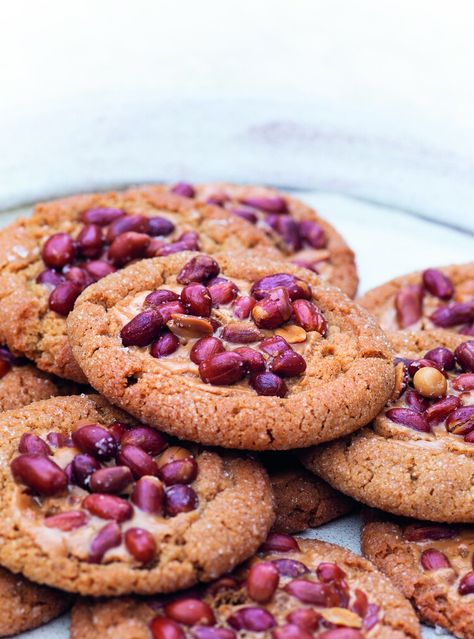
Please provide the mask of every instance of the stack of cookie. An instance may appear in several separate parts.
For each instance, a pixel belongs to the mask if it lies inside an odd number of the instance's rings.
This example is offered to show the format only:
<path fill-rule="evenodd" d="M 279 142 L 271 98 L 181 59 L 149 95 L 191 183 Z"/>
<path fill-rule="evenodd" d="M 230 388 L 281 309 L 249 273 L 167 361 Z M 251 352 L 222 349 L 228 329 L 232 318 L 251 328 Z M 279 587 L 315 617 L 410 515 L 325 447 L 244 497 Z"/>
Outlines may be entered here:
<path fill-rule="evenodd" d="M 72 639 L 234 639 L 244 636 L 279 639 L 420 638 L 420 627 L 408 596 L 423 619 L 452 629 L 461 637 L 474 637 L 474 537 L 466 528 L 409 522 L 400 517 L 464 524 L 474 521 L 473 471 L 474 391 L 474 265 L 425 271 L 390 283 L 353 303 L 358 281 L 353 254 L 339 234 L 306 205 L 291 197 L 263 187 L 173 185 L 151 186 L 104 194 L 83 195 L 38 205 L 30 218 L 18 220 L 0 233 L 0 399 L 0 494 L 1 636 L 14 634 L 50 621 L 73 603 Z M 372 514 L 363 531 L 363 552 L 394 581 L 396 588 L 372 563 L 337 546 L 289 535 L 326 522 L 356 507 L 356 500 L 392 515 Z"/>

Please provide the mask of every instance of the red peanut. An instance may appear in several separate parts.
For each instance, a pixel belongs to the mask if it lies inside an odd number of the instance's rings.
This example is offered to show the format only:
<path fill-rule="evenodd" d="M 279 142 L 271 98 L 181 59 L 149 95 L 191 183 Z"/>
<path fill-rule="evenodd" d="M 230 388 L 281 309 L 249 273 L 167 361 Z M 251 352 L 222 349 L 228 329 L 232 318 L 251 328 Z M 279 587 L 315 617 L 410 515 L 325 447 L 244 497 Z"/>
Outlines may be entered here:
<path fill-rule="evenodd" d="M 451 565 L 448 559 L 445 554 L 440 551 L 436 549 L 428 549 L 422 552 L 420 560 L 422 565 L 425 570 L 436 570 L 444 568 L 449 568 Z"/>
<path fill-rule="evenodd" d="M 152 535 L 147 530 L 140 528 L 129 528 L 125 534 L 125 545 L 130 554 L 138 561 L 143 564 L 146 564 L 152 561 L 156 555 L 156 543 Z"/>
<path fill-rule="evenodd" d="M 141 448 L 134 445 L 124 445 L 118 454 L 117 458 L 117 462 L 121 464 L 129 467 L 132 472 L 134 477 L 138 479 L 146 475 L 155 476 L 158 470 L 156 463 L 150 455 Z"/>
<path fill-rule="evenodd" d="M 68 484 L 68 479 L 66 473 L 53 461 L 41 454 L 26 453 L 28 454 L 22 454 L 12 460 L 10 467 L 15 480 L 20 481 L 40 494 L 47 496 L 52 496 L 60 493 L 64 491 Z"/>
<path fill-rule="evenodd" d="M 122 536 L 120 526 L 115 522 L 111 522 L 103 527 L 94 537 L 91 542 L 88 559 L 89 563 L 100 563 L 102 560 L 106 552 L 111 549 L 120 545 L 122 540 Z"/>
<path fill-rule="evenodd" d="M 422 313 L 423 291 L 421 285 L 415 284 L 402 287 L 396 295 L 395 302 L 398 324 L 403 329 L 413 325 L 421 318 Z"/>
<path fill-rule="evenodd" d="M 103 519 L 111 519 L 120 523 L 125 521 L 131 518 L 133 514 L 133 506 L 127 501 L 113 495 L 95 493 L 87 496 L 82 503 L 83 507 L 94 515 Z"/>
<path fill-rule="evenodd" d="M 177 282 L 181 284 L 188 284 L 192 282 L 197 282 L 201 283 L 204 281 L 217 276 L 220 270 L 219 266 L 215 260 L 209 256 L 205 255 L 200 255 L 193 258 L 183 266 L 177 277 Z"/>
<path fill-rule="evenodd" d="M 201 362 L 199 366 L 199 373 L 202 379 L 205 383 L 209 383 L 213 385 L 231 385 L 241 380 L 245 375 L 245 367 L 243 358 L 238 353 L 230 352 L 223 352 L 215 355 L 208 359 Z"/>
<path fill-rule="evenodd" d="M 316 307 L 311 301 L 305 300 L 297 300 L 292 304 L 296 324 L 302 327 L 305 331 L 310 332 L 316 331 L 317 332 L 324 336 L 327 331 L 327 322 L 319 308 Z"/>
<path fill-rule="evenodd" d="M 49 528 L 55 528 L 65 532 L 68 532 L 84 526 L 88 520 L 87 514 L 81 511 L 68 511 L 47 517 L 44 521 L 45 526 Z"/>
<path fill-rule="evenodd" d="M 131 496 L 132 501 L 141 511 L 153 514 L 162 514 L 163 512 L 165 495 L 163 486 L 160 480 L 154 477 L 145 476 L 139 479 L 136 483 Z"/>
<path fill-rule="evenodd" d="M 293 537 L 289 535 L 282 533 L 270 533 L 260 549 L 265 552 L 292 552 L 300 550 L 297 540 Z"/>
<path fill-rule="evenodd" d="M 270 562 L 263 561 L 252 565 L 249 571 L 246 582 L 247 592 L 252 599 L 260 603 L 265 603 L 270 600 L 278 587 L 279 579 L 279 574 L 277 568 Z"/>
<path fill-rule="evenodd" d="M 211 607 L 206 603 L 199 599 L 191 597 L 183 597 L 167 604 L 164 609 L 165 614 L 176 622 L 189 626 L 200 625 L 206 625 L 211 626 L 215 624 L 215 616 Z"/>

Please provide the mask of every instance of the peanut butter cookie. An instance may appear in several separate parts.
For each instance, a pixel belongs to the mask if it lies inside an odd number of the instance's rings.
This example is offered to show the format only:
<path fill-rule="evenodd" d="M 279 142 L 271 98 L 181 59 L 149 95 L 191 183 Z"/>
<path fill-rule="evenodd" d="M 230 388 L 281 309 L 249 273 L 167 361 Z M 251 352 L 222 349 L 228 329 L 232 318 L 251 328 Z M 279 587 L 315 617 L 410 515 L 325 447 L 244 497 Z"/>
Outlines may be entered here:
<path fill-rule="evenodd" d="M 11 636 L 41 626 L 64 612 L 70 606 L 70 598 L 64 593 L 31 582 L 20 575 L 15 575 L 0 567 L 0 637 Z M 61 380 L 53 381 L 52 377 L 38 370 L 24 360 L 13 357 L 6 347 L 0 347 L 0 412 L 28 405 L 33 402 L 64 393 Z"/>
<path fill-rule="evenodd" d="M 264 453 L 261 458 L 268 472 L 275 500 L 275 507 L 276 519 L 272 530 L 276 532 L 293 533 L 301 532 L 308 528 L 318 527 L 351 511 L 355 505 L 353 501 L 307 470 L 289 453 Z"/>
<path fill-rule="evenodd" d="M 72 602 L 71 597 L 65 593 L 43 586 L 31 582 L 19 575 L 15 575 L 0 567 L 0 637 L 10 637 L 19 633 L 36 628 L 49 622 L 67 610 Z"/>
<path fill-rule="evenodd" d="M 401 329 L 408 329 L 416 331 L 439 329 L 474 337 L 474 262 L 462 265 L 455 265 L 437 268 L 431 268 L 399 277 L 368 292 L 357 301 L 372 313 L 378 320 L 385 331 L 395 331 Z"/>
<path fill-rule="evenodd" d="M 257 248 L 272 255 L 281 255 L 263 231 L 218 207 L 207 205 L 163 191 L 155 192 L 148 189 L 131 189 L 127 191 L 81 195 L 39 204 L 35 208 L 30 218 L 17 220 L 0 232 L 0 340 L 8 345 L 15 354 L 22 354 L 35 361 L 39 368 L 82 383 L 86 380 L 73 358 L 67 341 L 65 319 L 81 291 L 91 283 L 135 260 L 160 255 L 167 255 L 184 250 L 227 251 Z"/>
<path fill-rule="evenodd" d="M 0 564 L 36 582 L 83 594 L 102 595 L 167 592 L 191 586 L 199 580 L 208 581 L 231 569 L 254 552 L 265 538 L 274 520 L 271 489 L 264 469 L 256 462 L 230 455 L 223 455 L 172 442 L 158 431 L 132 422 L 129 416 L 111 407 L 99 396 L 78 396 L 51 399 L 0 414 L 0 505 L 2 516 L 0 523 Z"/>
<path fill-rule="evenodd" d="M 0 347 L 0 412 L 28 405 L 33 402 L 59 395 L 64 394 L 68 386 L 60 380 L 55 380 L 50 376 L 40 371 L 23 359 L 14 357 L 6 347 Z"/>
<path fill-rule="evenodd" d="M 473 568 L 474 538 L 474 528 L 465 526 L 459 527 L 436 525 L 411 521 L 393 521 L 380 512 L 375 519 L 364 526 L 362 532 L 362 548 L 365 556 L 390 578 L 394 584 L 414 605 L 421 620 L 434 626 L 443 628 L 463 639 L 474 639 L 474 572 Z"/>
<path fill-rule="evenodd" d="M 287 257 L 289 261 L 320 274 L 322 278 L 330 284 L 338 287 L 351 297 L 356 295 L 358 280 L 354 254 L 339 233 L 311 207 L 294 197 L 271 188 L 230 184 L 215 184 L 193 185 L 186 183 L 180 183 L 166 189 L 186 197 L 216 205 L 250 222 L 265 231 L 275 244 Z"/>
<path fill-rule="evenodd" d="M 400 515 L 442 522 L 474 522 L 474 494 L 472 488 L 472 479 L 474 475 L 474 340 L 462 341 L 467 337 L 441 331 L 412 333 L 402 331 L 398 339 L 392 334 L 393 345 L 398 355 L 396 391 L 392 399 L 371 425 L 352 436 L 327 445 L 304 452 L 301 458 L 306 467 L 322 477 L 337 489 L 371 506 Z"/>
<path fill-rule="evenodd" d="M 370 636 L 379 639 L 416 639 L 420 637 L 420 628 L 410 604 L 370 562 L 338 546 L 314 540 L 296 538 L 283 534 L 272 534 L 263 546 L 260 553 L 235 572 L 195 591 L 146 600 L 122 599 L 95 602 L 88 599 L 77 604 L 72 613 L 71 639 L 103 639 L 117 637 L 124 639 L 184 639 L 190 637 L 197 639 L 235 639 L 240 636 L 280 639 L 363 639 Z"/>
<path fill-rule="evenodd" d="M 93 387 L 121 408 L 175 436 L 206 444 L 248 450 L 291 449 L 334 439 L 361 427 L 377 414 L 393 391 L 394 371 L 392 354 L 383 334 L 369 314 L 338 290 L 322 282 L 316 274 L 289 264 L 240 255 L 212 256 L 194 253 L 183 253 L 163 258 L 146 259 L 85 289 L 68 319 L 68 332 L 74 355 Z"/>

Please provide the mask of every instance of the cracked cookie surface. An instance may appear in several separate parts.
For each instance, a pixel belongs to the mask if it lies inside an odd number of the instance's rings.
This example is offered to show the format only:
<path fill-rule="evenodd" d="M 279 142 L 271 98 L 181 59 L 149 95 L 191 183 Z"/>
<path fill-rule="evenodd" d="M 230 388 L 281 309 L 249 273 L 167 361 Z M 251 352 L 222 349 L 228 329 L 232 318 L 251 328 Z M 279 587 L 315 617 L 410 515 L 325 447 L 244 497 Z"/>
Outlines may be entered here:
<path fill-rule="evenodd" d="M 71 628 L 71 639 L 105 639 L 119 636 L 123 639 L 148 639 L 172 636 L 181 638 L 198 637 L 234 639 L 239 636 L 259 636 L 263 639 L 293 637 L 332 639 L 343 637 L 349 639 L 414 639 L 420 637 L 420 628 L 410 604 L 370 562 L 340 547 L 319 541 L 289 537 L 285 535 L 270 535 L 261 552 L 238 570 L 203 589 L 174 595 L 165 599 L 138 600 L 129 598 L 95 602 L 88 600 L 79 602 L 73 610 Z"/>
<path fill-rule="evenodd" d="M 351 297 L 356 295 L 358 280 L 354 253 L 336 230 L 312 208 L 295 197 L 268 187 L 228 184 L 207 184 L 195 185 L 181 183 L 172 187 L 156 187 L 174 191 L 203 202 L 211 202 L 238 216 L 242 217 L 264 231 L 290 262 L 298 264 L 320 274 L 323 279 L 332 285 L 338 287 Z"/>
<path fill-rule="evenodd" d="M 265 537 L 273 522 L 273 500 L 267 475 L 259 464 L 247 459 L 175 444 L 157 431 L 140 425 L 98 396 L 56 398 L 32 404 L 28 407 L 3 413 L 0 418 L 0 467 L 2 519 L 0 523 L 0 563 L 13 572 L 20 572 L 31 580 L 68 591 L 98 596 L 172 591 L 191 586 L 199 580 L 207 581 L 229 570 L 253 553 Z"/>
<path fill-rule="evenodd" d="M 306 467 L 320 476 L 337 489 L 368 505 L 400 515 L 442 522 L 474 522 L 474 498 L 472 487 L 474 472 L 474 390 L 473 362 L 474 342 L 461 335 L 440 331 L 412 333 L 403 330 L 399 335 L 390 334 L 396 352 L 403 360 L 398 363 L 396 393 L 373 423 L 350 437 L 302 453 L 300 458 Z"/>
<path fill-rule="evenodd" d="M 473 569 L 474 537 L 474 528 L 466 526 L 459 527 L 434 525 L 410 520 L 403 521 L 390 519 L 382 513 L 376 513 L 363 527 L 361 535 L 361 544 L 364 555 L 392 580 L 394 584 L 413 604 L 421 620 L 431 625 L 443 628 L 463 639 L 474 639 L 474 573 Z"/>
<path fill-rule="evenodd" d="M 307 446 L 342 436 L 365 424 L 376 415 L 392 392 L 394 381 L 393 355 L 384 335 L 371 316 L 339 290 L 322 282 L 317 275 L 289 264 L 253 257 L 215 255 L 216 260 L 202 254 L 185 253 L 142 261 L 85 289 L 68 319 L 68 335 L 75 356 L 92 386 L 114 403 L 143 420 L 175 436 L 206 444 L 253 450 L 286 449 Z M 190 287 L 199 294 L 199 303 L 191 296 Z M 207 276 L 201 269 L 202 263 L 210 269 Z M 221 286 L 230 292 L 223 300 Z M 213 355 L 208 355 L 209 338 L 213 350 Z M 242 314 L 241 303 L 250 304 Z M 172 301 L 161 302 L 163 294 Z M 216 286 L 220 291 L 214 299 Z"/>
<path fill-rule="evenodd" d="M 257 248 L 276 256 L 281 255 L 263 231 L 220 208 L 207 205 L 169 193 L 137 188 L 125 191 L 79 195 L 37 204 L 30 218 L 20 218 L 0 232 L 0 312 L 2 317 L 0 340 L 8 345 L 15 354 L 22 354 L 33 360 L 41 369 L 81 383 L 86 381 L 71 353 L 67 339 L 65 318 L 81 290 L 91 282 L 135 259 L 187 249 L 218 250 L 230 251 Z"/>

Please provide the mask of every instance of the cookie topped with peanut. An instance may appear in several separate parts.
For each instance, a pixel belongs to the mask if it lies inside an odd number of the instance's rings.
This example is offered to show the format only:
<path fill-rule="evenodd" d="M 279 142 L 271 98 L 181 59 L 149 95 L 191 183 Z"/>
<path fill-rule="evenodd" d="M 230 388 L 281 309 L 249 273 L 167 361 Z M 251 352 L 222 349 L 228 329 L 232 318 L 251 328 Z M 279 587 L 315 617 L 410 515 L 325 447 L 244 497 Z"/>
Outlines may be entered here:
<path fill-rule="evenodd" d="M 338 287 L 351 297 L 356 295 L 358 280 L 354 253 L 334 227 L 325 220 L 311 207 L 292 195 L 267 187 L 219 183 L 215 184 L 193 184 L 182 182 L 167 188 L 172 192 L 188 198 L 218 206 L 232 214 L 244 219 L 265 232 L 290 262 L 320 274 L 322 278 L 330 284 Z"/>
<path fill-rule="evenodd" d="M 383 335 L 369 315 L 338 290 L 322 282 L 318 275 L 284 262 L 276 262 L 241 254 L 221 255 L 187 253 L 142 261 L 87 288 L 68 317 L 69 338 L 76 359 L 95 389 L 132 414 L 176 436 L 206 444 L 257 450 L 294 448 L 332 439 L 362 426 L 373 417 L 393 391 L 394 369 L 391 351 Z M 182 401 L 175 400 L 178 392 Z"/>
<path fill-rule="evenodd" d="M 183 358 L 182 348 L 197 367 L 202 382 L 222 386 L 233 385 L 248 376 L 250 386 L 260 395 L 273 395 L 284 397 L 288 390 L 283 380 L 303 374 L 306 369 L 306 362 L 302 353 L 309 333 L 316 332 L 316 339 L 325 337 L 328 324 L 319 308 L 311 301 L 311 287 L 307 282 L 287 273 L 277 273 L 263 278 L 250 285 L 239 280 L 239 286 L 235 281 L 219 276 L 220 267 L 214 258 L 202 254 L 186 263 L 176 277 L 176 282 L 183 287 L 177 292 L 164 289 L 154 291 L 145 297 L 143 305 L 144 310 L 123 326 L 120 335 L 124 346 L 150 346 L 150 354 L 157 358 Z"/>
<path fill-rule="evenodd" d="M 79 603 L 72 612 L 71 639 L 86 637 L 100 639 L 107 632 L 122 637 L 132 627 L 135 637 L 146 639 L 236 639 L 241 636 L 257 636 L 263 639 L 362 639 L 373 637 L 384 639 L 419 639 L 420 633 L 419 624 L 409 603 L 371 563 L 340 547 L 312 539 L 302 539 L 283 534 L 271 534 L 254 557 L 235 571 L 197 589 L 167 597 L 154 597 L 147 600 L 128 599 L 93 602 L 89 600 Z"/>
<path fill-rule="evenodd" d="M 369 291 L 359 298 L 359 302 L 377 318 L 384 330 L 391 331 L 408 329 L 413 331 L 434 330 L 439 329 L 474 337 L 474 262 L 465 264 L 434 268 L 428 268 L 423 271 L 402 276 Z"/>
<path fill-rule="evenodd" d="M 190 250 L 204 250 L 209 252 L 254 249 L 279 258 L 282 254 L 263 231 L 219 207 L 201 203 L 166 191 L 142 187 L 119 192 L 85 194 L 38 204 L 29 218 L 19 219 L 0 232 L 0 312 L 2 316 L 0 339 L 18 354 L 25 355 L 37 363 L 39 368 L 78 382 L 86 381 L 71 353 L 67 339 L 65 321 L 80 293 L 93 283 L 135 261 Z"/>
<path fill-rule="evenodd" d="M 25 358 L 14 356 L 6 346 L 0 346 L 0 412 L 27 405 L 31 402 L 49 398 L 53 396 L 72 393 L 76 391 L 76 385 L 49 375 L 39 370 Z"/>
<path fill-rule="evenodd" d="M 362 529 L 361 542 L 364 555 L 392 580 L 394 584 L 414 605 L 421 620 L 431 625 L 443 628 L 456 636 L 471 639 L 474 635 L 474 528 L 470 526 L 443 525 L 426 522 L 391 518 L 380 512 L 374 514 Z"/>
<path fill-rule="evenodd" d="M 423 357 L 412 360 L 404 358 L 397 362 L 398 374 L 402 379 L 397 398 L 383 414 L 391 422 L 419 432 L 430 433 L 437 439 L 451 436 L 462 437 L 465 443 L 474 443 L 474 364 L 474 340 L 468 340 L 458 345 L 453 351 L 443 346 L 438 346 L 426 352 Z M 375 425 L 387 425 L 381 416 Z"/>
<path fill-rule="evenodd" d="M 0 451 L 1 482 L 0 563 L 14 572 L 21 572 L 31 580 L 80 594 L 105 595 L 166 592 L 191 586 L 200 579 L 207 579 L 231 569 L 255 550 L 266 536 L 274 520 L 271 488 L 264 469 L 256 461 L 204 450 L 182 442 L 175 442 L 155 428 L 138 423 L 96 395 L 55 398 L 2 414 L 0 421 L 2 440 Z"/>
<path fill-rule="evenodd" d="M 390 334 L 396 354 L 396 385 L 394 394 L 385 407 L 371 424 L 351 437 L 302 453 L 302 460 L 306 467 L 319 475 L 337 489 L 369 505 L 395 514 L 443 522 L 474 522 L 474 496 L 472 490 L 472 479 L 474 472 L 474 341 L 465 336 L 439 331 L 402 332 Z"/>

